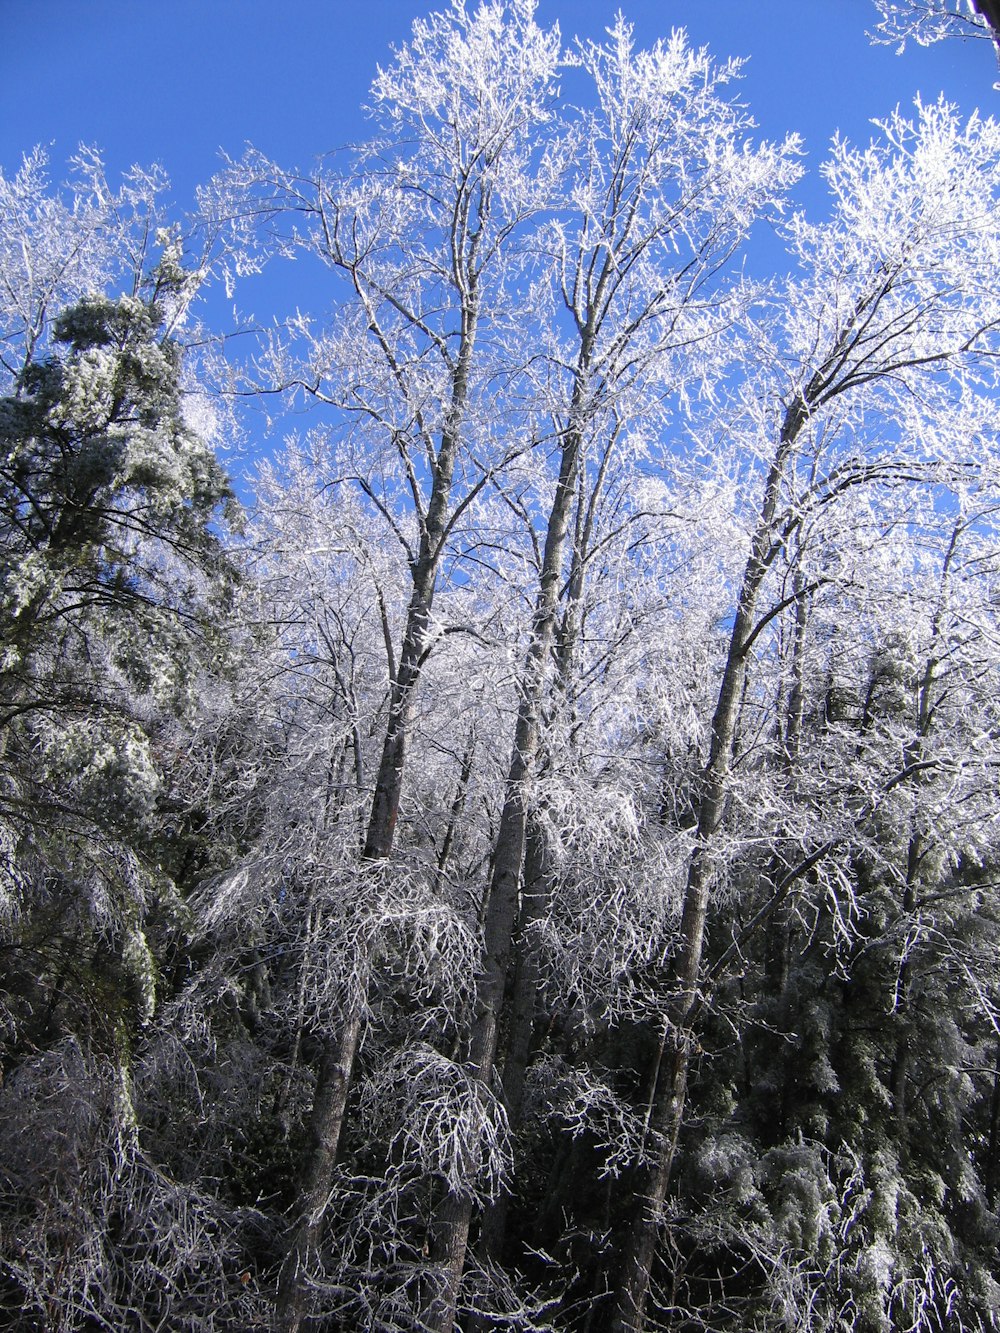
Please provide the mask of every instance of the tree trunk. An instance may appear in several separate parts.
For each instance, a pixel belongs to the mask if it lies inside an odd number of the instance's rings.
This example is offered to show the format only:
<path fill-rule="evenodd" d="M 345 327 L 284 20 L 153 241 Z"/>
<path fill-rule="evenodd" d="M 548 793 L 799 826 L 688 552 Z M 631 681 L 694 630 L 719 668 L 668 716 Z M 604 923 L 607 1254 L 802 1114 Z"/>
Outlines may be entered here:
<path fill-rule="evenodd" d="M 437 860 L 434 882 L 435 893 L 439 891 L 450 861 L 460 820 L 464 812 L 469 785 L 471 778 L 476 745 L 474 731 L 470 735 L 463 758 L 454 796 L 450 807 L 448 823 Z"/>
<path fill-rule="evenodd" d="M 361 861 L 385 861 L 392 852 L 404 779 L 407 747 L 412 731 L 418 683 L 429 646 L 430 616 L 448 522 L 448 509 L 468 393 L 477 322 L 478 288 L 474 282 L 462 317 L 462 341 L 453 376 L 451 404 L 433 469 L 431 495 L 420 529 L 419 552 L 411 568 L 413 585 L 396 672 L 391 682 L 388 720 Z M 282 1333 L 298 1333 L 306 1300 L 307 1261 L 320 1237 L 322 1218 L 332 1182 L 347 1101 L 362 1030 L 366 996 L 360 994 L 345 1014 L 339 1035 L 324 1042 L 309 1130 L 311 1143 L 297 1203 L 300 1220 L 279 1280 L 277 1312 Z"/>
<path fill-rule="evenodd" d="M 476 1077 L 492 1089 L 500 1016 L 518 911 L 521 866 L 525 837 L 524 778 L 534 757 L 537 741 L 537 726 L 533 707 L 523 704 L 517 720 L 515 745 L 507 782 L 507 794 L 502 811 L 485 923 L 484 961 L 477 998 L 477 1009 L 470 1041 L 469 1064 Z M 431 1333 L 453 1333 L 459 1289 L 475 1205 L 472 1196 L 448 1191 L 435 1211 L 431 1229 L 431 1259 L 442 1274 L 441 1291 L 424 1318 Z"/>
<path fill-rule="evenodd" d="M 543 837 L 536 821 L 529 817 L 526 838 L 522 907 L 518 929 L 519 948 L 516 955 L 509 999 L 509 1028 L 501 1075 L 503 1098 L 511 1134 L 516 1136 L 521 1124 L 528 1062 L 531 1054 L 538 981 L 536 958 L 528 937 L 532 924 L 540 918 L 550 894 Z M 482 1222 L 479 1251 L 483 1261 L 500 1262 L 505 1243 L 510 1194 L 505 1192 L 486 1210 Z"/>
<path fill-rule="evenodd" d="M 994 1075 L 990 1111 L 989 1135 L 987 1152 L 988 1156 L 986 1173 L 986 1194 L 988 1207 L 993 1210 L 996 1205 L 1000 1175 L 1000 1113 L 1000 1038 L 996 1046 Z"/>
<path fill-rule="evenodd" d="M 700 997 L 701 963 L 706 936 L 715 838 L 723 822 L 740 708 L 746 676 L 748 652 L 754 638 L 756 610 L 760 589 L 774 554 L 774 522 L 785 471 L 797 437 L 809 414 L 805 399 L 798 399 L 787 409 L 774 458 L 765 485 L 763 501 L 741 587 L 731 638 L 712 724 L 710 750 L 699 804 L 697 842 L 688 870 L 677 948 L 667 980 L 669 1030 L 650 1117 L 657 1157 L 641 1178 L 632 1230 L 622 1258 L 620 1283 L 612 1325 L 613 1333 L 642 1333 L 663 1207 L 669 1187 L 686 1104 L 691 1050 L 694 1043 L 692 1017 Z"/>
<path fill-rule="evenodd" d="M 388 719 L 375 785 L 373 800 L 363 852 L 363 860 L 381 860 L 390 855 L 394 839 L 402 791 L 407 749 L 412 730 L 418 684 L 427 640 L 437 564 L 427 564 L 416 571 L 395 678 L 391 683 Z"/>
<path fill-rule="evenodd" d="M 298 1199 L 299 1217 L 294 1236 L 280 1274 L 276 1306 L 276 1324 L 281 1333 L 297 1333 L 306 1315 L 309 1259 L 317 1250 L 334 1170 L 354 1063 L 362 1030 L 362 1009 L 356 1006 L 344 1014 L 338 1035 L 324 1041 L 317 1077 L 314 1102 L 309 1125 L 310 1149 Z"/>
<path fill-rule="evenodd" d="M 469 1064 L 475 1076 L 491 1090 L 503 1003 L 519 911 L 521 879 L 527 828 L 526 781 L 534 770 L 539 744 L 539 715 L 547 666 L 555 634 L 562 562 L 582 443 L 580 429 L 570 428 L 563 439 L 559 477 L 546 532 L 539 591 L 525 671 L 485 913 L 483 969 L 479 981 L 476 1012 L 469 1043 Z M 430 1333 L 453 1333 L 459 1288 L 475 1204 L 471 1196 L 448 1193 L 439 1205 L 431 1228 L 433 1261 L 445 1274 L 443 1296 L 424 1316 Z M 580 379 L 574 392 L 574 406 L 583 392 Z"/>

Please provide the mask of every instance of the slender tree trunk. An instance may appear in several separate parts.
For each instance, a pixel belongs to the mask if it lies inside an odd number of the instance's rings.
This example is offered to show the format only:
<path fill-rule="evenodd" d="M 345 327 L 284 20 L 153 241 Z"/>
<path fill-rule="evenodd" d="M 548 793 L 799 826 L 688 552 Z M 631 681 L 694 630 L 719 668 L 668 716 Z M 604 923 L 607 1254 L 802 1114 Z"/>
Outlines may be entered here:
<path fill-rule="evenodd" d="M 308 1131 L 309 1145 L 296 1205 L 299 1221 L 279 1281 L 276 1308 L 278 1327 L 285 1333 L 298 1333 L 307 1301 L 308 1262 L 320 1239 L 323 1213 L 330 1192 L 363 1025 L 367 994 L 358 994 L 347 1002 L 337 1034 L 324 1037 Z M 414 715 L 415 693 L 421 670 L 436 566 L 426 565 L 419 583 L 415 580 L 396 676 L 391 686 L 389 718 L 361 860 L 370 862 L 387 859 L 392 849 L 403 782 L 406 749 Z"/>
<path fill-rule="evenodd" d="M 479 288 L 474 280 L 463 312 L 461 345 L 453 376 L 451 404 L 433 469 L 431 495 L 421 526 L 419 550 L 411 568 L 413 586 L 395 675 L 390 684 L 389 714 L 361 861 L 385 861 L 392 852 L 404 779 L 407 748 L 412 731 L 418 684 L 429 647 L 430 616 L 448 522 L 448 510 L 468 394 L 477 323 Z M 319 1241 L 326 1202 L 329 1197 L 368 997 L 366 981 L 360 993 L 347 1001 L 338 1035 L 324 1041 L 309 1124 L 310 1144 L 296 1206 L 300 1221 L 280 1276 L 275 1313 L 282 1333 L 298 1333 L 307 1301 L 307 1262 Z M 360 971 L 367 978 L 367 959 Z"/>
<path fill-rule="evenodd" d="M 332 1181 L 354 1062 L 362 1029 L 362 1009 L 357 1006 L 343 1014 L 339 1034 L 324 1043 L 317 1075 L 313 1107 L 309 1123 L 310 1147 L 297 1201 L 299 1221 L 279 1278 L 276 1308 L 276 1324 L 281 1333 L 298 1333 L 305 1315 L 310 1257 L 317 1251 Z"/>
<path fill-rule="evenodd" d="M 531 927 L 540 919 L 553 894 L 546 842 L 537 818 L 530 815 L 526 827 L 522 892 L 513 970 L 507 1003 L 509 1017 L 506 1044 L 500 1063 L 503 1098 L 511 1134 L 515 1137 L 520 1129 L 528 1064 L 531 1054 L 538 986 L 537 960 L 530 938 Z M 556 671 L 554 689 L 565 701 L 570 698 L 579 633 L 579 616 L 583 598 L 587 561 L 606 472 L 618 435 L 617 429 L 609 438 L 593 487 L 586 488 L 586 460 L 581 458 L 578 465 L 579 480 L 571 558 L 563 614 L 554 635 L 553 655 Z M 510 1196 L 506 1191 L 485 1212 L 482 1221 L 479 1250 L 482 1259 L 499 1263 L 505 1244 Z"/>
<path fill-rule="evenodd" d="M 536 820 L 529 818 L 526 837 L 522 907 L 518 929 L 518 941 L 509 1002 L 509 1028 L 501 1075 L 504 1104 L 512 1137 L 517 1135 L 522 1119 L 527 1068 L 531 1053 L 538 985 L 538 969 L 534 949 L 528 936 L 532 925 L 539 919 L 550 897 L 544 840 Z M 510 1195 L 505 1191 L 483 1214 L 479 1251 L 482 1260 L 496 1262 L 501 1260 L 505 1242 Z"/>
<path fill-rule="evenodd" d="M 794 782 L 800 754 L 805 702 L 805 650 L 809 608 L 806 585 L 802 574 L 799 570 L 793 577 L 794 613 L 791 665 L 791 681 L 787 703 L 779 712 L 778 726 L 782 773 L 786 783 L 790 785 Z M 776 1001 L 781 998 L 787 982 L 791 933 L 787 905 L 783 900 L 773 909 L 764 947 L 764 980 L 767 994 Z M 788 837 L 788 828 L 783 826 L 778 832 L 765 881 L 768 896 L 776 890 L 785 868 L 782 856 L 782 845 Z"/>
<path fill-rule="evenodd" d="M 450 860 L 460 819 L 464 811 L 472 770 L 476 746 L 473 732 L 470 736 L 463 757 L 459 776 L 449 813 L 449 820 L 438 856 L 434 884 L 435 891 L 439 890 Z"/>
<path fill-rule="evenodd" d="M 995 1209 L 1000 1178 L 1000 1112 L 1000 1038 L 996 1046 L 993 1086 L 991 1101 L 987 1169 L 985 1173 L 987 1203 L 991 1210 Z"/>
<path fill-rule="evenodd" d="M 940 663 L 938 648 L 947 601 L 951 567 L 964 525 L 960 520 L 953 528 L 942 566 L 938 603 L 932 620 L 929 650 L 918 687 L 915 735 L 906 748 L 905 759 L 907 766 L 918 765 L 923 758 L 934 726 L 935 704 L 934 696 Z M 913 1055 L 912 978 L 912 965 L 908 956 L 901 959 L 897 980 L 894 1009 L 900 1024 L 890 1075 L 890 1091 L 904 1144 L 908 1127 L 909 1111 L 907 1091 Z M 908 843 L 902 906 L 904 917 L 911 920 L 916 908 L 919 878 L 925 850 L 925 841 L 914 816 Z"/>
<path fill-rule="evenodd" d="M 412 731 L 417 688 L 429 645 L 430 618 L 448 522 L 448 511 L 461 438 L 462 423 L 467 404 L 478 317 L 479 286 L 473 282 L 463 311 L 461 347 L 454 371 L 449 412 L 433 467 L 431 495 L 420 533 L 419 550 L 411 568 L 413 585 L 395 679 L 391 683 L 389 715 L 376 781 L 371 815 L 363 855 L 368 860 L 386 859 L 391 853 L 402 791 L 407 747 Z"/>
<path fill-rule="evenodd" d="M 912 969 L 909 958 L 904 955 L 900 963 L 893 1006 L 898 1026 L 892 1063 L 889 1074 L 889 1089 L 901 1141 L 906 1143 L 909 1117 L 909 1108 L 907 1092 L 912 1061 L 913 1022 L 910 1012 L 911 1003 Z M 922 849 L 922 840 L 915 831 L 908 842 L 907 864 L 902 906 L 905 918 L 912 918 L 916 903 L 916 885 Z"/>
<path fill-rule="evenodd" d="M 547 528 L 538 595 L 527 659 L 485 914 L 483 968 L 479 981 L 476 1012 L 469 1043 L 469 1064 L 476 1077 L 491 1088 L 497 1051 L 500 1021 L 520 904 L 521 876 L 527 829 L 526 781 L 534 771 L 539 745 L 539 716 L 547 666 L 555 636 L 561 571 L 582 443 L 580 429 L 573 425 L 563 438 L 558 481 Z M 444 1274 L 443 1295 L 424 1316 L 430 1333 L 453 1333 L 459 1289 L 475 1205 L 471 1196 L 448 1193 L 436 1210 L 431 1227 L 431 1257 Z M 573 392 L 576 409 L 584 388 L 582 373 Z"/>
<path fill-rule="evenodd" d="M 658 1238 L 686 1105 L 691 1051 L 695 1043 L 691 1020 L 700 996 L 701 962 L 706 937 L 715 840 L 724 817 L 741 700 L 746 679 L 748 651 L 753 641 L 758 595 L 774 553 L 774 522 L 785 472 L 798 434 L 808 417 L 806 402 L 800 398 L 787 409 L 775 456 L 765 484 L 762 506 L 743 579 L 711 731 L 710 749 L 699 806 L 696 848 L 689 865 L 677 947 L 666 988 L 672 996 L 667 1008 L 668 1035 L 658 1077 L 651 1120 L 656 1156 L 637 1189 L 635 1220 L 622 1258 L 619 1288 L 612 1323 L 613 1333 L 643 1333 Z"/>
<path fill-rule="evenodd" d="M 423 655 L 426 649 L 437 562 L 432 565 L 429 560 L 416 572 L 395 679 L 391 682 L 388 720 L 376 780 L 372 806 L 363 852 L 364 860 L 386 859 L 390 854 L 394 840 L 403 785 L 407 748 L 412 729 Z"/>
<path fill-rule="evenodd" d="M 538 736 L 535 702 L 526 698 L 518 714 L 513 754 L 507 780 L 507 792 L 501 816 L 484 928 L 484 960 L 478 988 L 476 1013 L 470 1039 L 468 1063 L 476 1077 L 492 1089 L 501 1011 L 518 910 L 521 869 L 527 817 L 524 785 L 535 756 Z M 472 1195 L 448 1191 L 438 1205 L 431 1223 L 431 1259 L 443 1275 L 441 1292 L 424 1317 L 430 1333 L 452 1333 L 456 1315 L 458 1290 L 464 1266 L 474 1207 Z"/>

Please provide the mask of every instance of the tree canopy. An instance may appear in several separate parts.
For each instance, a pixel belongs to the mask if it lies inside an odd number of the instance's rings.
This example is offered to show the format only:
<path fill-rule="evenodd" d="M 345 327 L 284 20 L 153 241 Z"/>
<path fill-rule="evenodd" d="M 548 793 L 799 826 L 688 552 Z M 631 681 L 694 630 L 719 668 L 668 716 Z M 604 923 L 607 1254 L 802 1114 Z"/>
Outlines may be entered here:
<path fill-rule="evenodd" d="M 986 1332 L 1000 1320 L 999 520 L 1000 124 L 931 98 L 889 113 L 863 146 L 836 138 L 823 168 L 829 206 L 815 217 L 791 206 L 802 144 L 760 139 L 729 63 L 674 32 L 644 50 L 621 15 L 599 41 L 567 39 L 526 0 L 498 0 L 421 18 L 373 79 L 371 139 L 302 169 L 248 147 L 200 191 L 198 217 L 170 221 L 160 172 L 136 170 L 115 190 L 92 152 L 53 190 L 37 151 L 0 192 L 0 1222 L 0 1308 L 10 1328 L 562 1333 Z M 272 325 L 213 326 L 202 293 L 275 266 L 302 273 L 302 305 Z M 931 40 L 989 19 L 984 6 L 878 3 L 883 38 Z M 218 455 L 261 401 L 281 436 L 237 499 Z M 781 271 L 765 280 L 747 254 L 762 227 L 784 245 Z"/>

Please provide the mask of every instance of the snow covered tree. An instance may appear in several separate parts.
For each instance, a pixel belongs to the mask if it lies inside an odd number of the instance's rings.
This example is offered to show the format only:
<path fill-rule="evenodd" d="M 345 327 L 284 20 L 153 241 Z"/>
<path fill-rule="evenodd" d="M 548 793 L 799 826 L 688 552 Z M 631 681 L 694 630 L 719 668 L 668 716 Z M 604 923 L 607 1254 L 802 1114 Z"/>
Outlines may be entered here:
<path fill-rule="evenodd" d="M 749 121 L 723 88 L 733 75 L 676 37 L 645 54 L 632 51 L 627 24 L 568 53 L 565 76 L 593 89 L 564 111 L 553 94 L 558 42 L 534 28 L 532 5 L 457 7 L 422 25 L 373 87 L 382 136 L 347 167 L 294 176 L 251 154 L 222 176 L 206 199 L 263 231 L 259 255 L 309 253 L 347 283 L 335 328 L 300 317 L 251 370 L 263 388 L 308 394 L 328 420 L 291 459 L 291 482 L 268 481 L 275 540 L 295 561 L 274 567 L 292 636 L 289 679 L 301 718 L 303 799 L 318 772 L 348 818 L 310 817 L 300 865 L 254 881 L 303 958 L 325 950 L 327 1008 L 302 1000 L 319 979 L 299 969 L 300 1033 L 314 1065 L 310 1127 L 279 1302 L 285 1326 L 298 1329 L 308 1312 L 450 1329 L 460 1316 L 530 1321 L 531 1296 L 507 1267 L 534 1263 L 516 1231 L 562 1123 L 589 1135 L 568 1157 L 623 1183 L 603 1189 L 613 1222 L 588 1259 L 604 1302 L 618 1265 L 616 1328 L 641 1329 L 667 1247 L 662 1222 L 684 1137 L 691 1053 L 724 1009 L 731 968 L 772 931 L 754 980 L 764 1005 L 782 991 L 810 898 L 830 898 L 834 932 L 871 898 L 839 865 L 875 854 L 881 811 L 917 784 L 923 741 L 871 749 L 864 781 L 848 745 L 830 752 L 816 781 L 817 708 L 842 719 L 859 690 L 832 624 L 844 606 L 874 635 L 893 561 L 916 562 L 919 545 L 893 541 L 963 487 L 962 429 L 984 429 L 995 321 L 995 127 L 934 105 L 885 123 L 882 143 L 862 153 L 838 142 L 827 170 L 834 197 L 833 221 L 787 227 L 801 273 L 782 294 L 786 318 L 746 317 L 751 294 L 726 276 L 748 227 L 794 177 L 793 145 L 748 147 Z M 460 940 L 482 927 L 477 986 L 412 1030 L 398 1007 L 409 965 L 374 941 L 379 920 L 418 919 L 432 891 Z M 404 1075 L 424 1091 L 365 1137 L 350 1119 Z M 514 1187 L 515 1233 L 506 1227 L 510 1140 L 527 1116 L 537 1137 L 519 1159 L 530 1181 Z M 582 1178 L 558 1194 L 565 1216 L 589 1227 L 598 1188 Z M 506 715 L 514 744 L 505 778 L 477 741 Z M 719 539 L 715 569 L 683 529 L 709 515 Z M 446 871 L 456 835 L 479 850 L 453 887 Z M 368 1239 L 360 1249 L 345 1232 L 348 1202 L 364 1199 Z M 704 606 L 677 579 L 697 549 Z M 441 718 L 468 719 L 467 743 L 441 743 Z M 576 929 L 589 875 L 600 923 Z M 491 705 L 469 695 L 458 663 L 472 663 Z M 465 944 L 434 962 L 438 982 L 468 957 Z M 911 1080 L 902 1039 L 894 1066 L 899 1097 Z M 603 1123 L 617 1123 L 629 1145 L 610 1153 Z M 308 515 L 304 547 L 280 511 Z M 584 958 L 598 936 L 607 942 L 602 968 Z M 867 578 L 858 532 L 878 551 Z M 901 859 L 925 860 L 925 829 Z M 832 831 L 821 813 L 832 799 L 844 802 Z M 338 897 L 315 914 L 325 876 Z M 684 660 L 686 680 L 667 679 L 665 664 Z"/>
<path fill-rule="evenodd" d="M 3 910 L 3 1199 L 5 1246 L 5 1306 L 69 1329 L 95 1310 L 131 1319 L 136 1288 L 118 1266 L 113 1237 L 141 1264 L 153 1263 L 157 1241 L 115 1221 L 129 1194 L 157 1208 L 154 1231 L 180 1202 L 139 1156 L 135 1079 L 141 1035 L 154 1015 L 183 908 L 177 880 L 194 811 L 174 798 L 192 775 L 193 718 L 206 711 L 228 649 L 221 625 L 237 574 L 223 542 L 231 491 L 210 447 L 191 424 L 182 379 L 182 351 L 167 327 L 189 303 L 195 281 L 183 266 L 176 237 L 160 233 L 161 259 L 146 277 L 131 264 L 145 264 L 156 213 L 124 218 L 122 196 L 103 196 L 93 159 L 89 195 L 70 206 L 42 195 L 34 159 L 2 197 L 21 191 L 18 246 L 25 273 L 6 250 L 5 363 L 12 373 L 0 402 L 0 892 Z M 97 288 L 128 273 L 132 294 L 108 298 Z M 215 1254 L 202 1218 L 196 1226 L 208 1256 Z M 47 1108 L 33 1118 L 27 1108 L 34 1100 Z"/>
<path fill-rule="evenodd" d="M 892 494 L 899 483 L 925 489 L 961 476 L 966 467 L 964 436 L 953 436 L 948 428 L 964 402 L 992 392 L 998 305 L 993 273 L 996 259 L 997 126 L 976 118 L 962 126 L 951 107 L 919 105 L 913 124 L 896 115 L 882 127 L 886 143 L 862 153 L 838 143 L 827 173 L 836 200 L 833 221 L 818 227 L 796 218 L 790 232 L 805 273 L 789 291 L 787 336 L 793 370 L 789 385 L 749 416 L 762 442 L 773 419 L 774 452 L 764 456 L 747 562 L 736 600 L 732 633 L 715 708 L 698 812 L 698 841 L 689 865 L 679 940 L 670 976 L 671 1055 L 659 1068 L 654 1124 L 662 1137 L 656 1165 L 640 1192 L 643 1202 L 628 1250 L 617 1318 L 620 1329 L 642 1329 L 660 1218 L 681 1128 L 694 1038 L 690 1024 L 704 997 L 703 955 L 728 819 L 733 815 L 741 731 L 745 732 L 753 646 L 783 608 L 801 602 L 808 590 L 820 599 L 829 575 L 820 568 L 778 601 L 766 601 L 768 580 L 809 516 L 860 487 Z M 829 855 L 838 857 L 881 807 L 884 794 L 906 785 L 922 770 L 904 752 L 871 785 L 860 809 L 848 802 L 842 836 L 819 838 L 777 876 L 771 908 L 806 874 L 818 870 Z M 892 525 L 890 505 L 874 522 Z M 747 437 L 747 457 L 762 457 Z"/>
<path fill-rule="evenodd" d="M 496 395 L 496 385 L 517 372 L 525 357 L 523 288 L 511 285 L 524 232 L 562 163 L 550 160 L 536 134 L 548 117 L 559 47 L 557 34 L 543 32 L 534 22 L 534 5 L 525 1 L 508 6 L 484 5 L 471 15 L 461 6 L 414 25 L 412 40 L 374 81 L 371 99 L 382 133 L 343 169 L 335 160 L 306 178 L 279 170 L 252 154 L 218 181 L 214 199 L 225 208 L 234 191 L 255 217 L 269 217 L 269 243 L 285 254 L 307 250 L 344 282 L 347 294 L 334 325 L 315 332 L 300 322 L 307 355 L 301 362 L 294 342 L 272 346 L 265 363 L 273 387 L 302 387 L 315 399 L 336 408 L 348 427 L 326 464 L 337 487 L 358 489 L 363 505 L 380 518 L 408 573 L 407 602 L 401 624 L 397 606 L 383 607 L 388 646 L 389 700 L 361 859 L 375 863 L 393 850 L 422 673 L 443 631 L 435 611 L 443 578 L 454 580 L 471 507 L 526 445 L 517 426 Z M 294 1243 L 284 1299 L 290 1328 L 298 1327 L 300 1272 L 314 1244 L 334 1162 L 366 1006 L 366 966 L 360 954 L 352 966 L 357 983 L 341 995 L 339 1026 L 324 1050 L 317 1079 L 315 1141 L 302 1213 L 311 1220 Z"/>
<path fill-rule="evenodd" d="M 873 0 L 880 17 L 873 36 L 876 41 L 898 44 L 898 49 L 902 50 L 907 40 L 913 40 L 924 46 L 952 37 L 998 38 L 1000 34 L 1000 13 L 994 0 Z"/>
<path fill-rule="evenodd" d="M 604 43 L 581 45 L 574 57 L 592 84 L 595 108 L 562 129 L 563 141 L 580 145 L 564 156 L 583 165 L 569 172 L 554 206 L 556 218 L 535 241 L 539 281 L 548 284 L 547 325 L 537 331 L 538 453 L 553 443 L 554 476 L 545 478 L 541 499 L 527 503 L 529 513 L 538 513 L 538 584 L 485 912 L 483 970 L 469 1042 L 469 1064 L 486 1089 L 491 1085 L 501 1029 L 510 1023 L 505 1003 L 525 1013 L 533 1001 L 526 958 L 511 978 L 512 951 L 519 936 L 526 949 L 527 914 L 545 911 L 543 890 L 524 883 L 525 864 L 540 757 L 545 749 L 562 759 L 543 732 L 552 658 L 557 657 L 562 690 L 574 691 L 582 646 L 577 642 L 588 568 L 602 545 L 600 500 L 619 450 L 627 449 L 626 477 L 633 479 L 664 433 L 667 405 L 675 406 L 693 378 L 706 379 L 719 364 L 718 342 L 737 320 L 743 295 L 716 280 L 755 219 L 765 212 L 795 175 L 794 146 L 751 148 L 745 141 L 747 119 L 722 91 L 735 71 L 690 48 L 681 34 L 647 52 L 635 51 L 630 27 L 620 18 Z M 435 1251 L 447 1274 L 443 1293 L 427 1318 L 432 1327 L 451 1333 L 475 1197 L 451 1189 L 434 1226 Z M 509 1053 L 504 1067 L 513 1084 L 520 1060 Z M 627 509 L 616 517 L 628 527 Z"/>
<path fill-rule="evenodd" d="M 228 238 L 231 278 L 285 261 L 328 283 L 331 302 L 267 333 L 229 387 L 310 412 L 305 429 L 259 466 L 236 578 L 226 530 L 228 486 L 200 429 L 212 416 L 191 393 L 180 337 L 201 274 L 156 210 L 156 177 L 139 173 L 116 193 L 88 154 L 69 193 L 49 195 L 38 157 L 0 187 L 4 392 L 0 400 L 0 874 L 5 1037 L 0 1126 L 1 1309 L 23 1327 L 157 1327 L 595 1332 L 987 1329 L 1000 1317 L 994 1266 L 1000 1174 L 997 566 L 1000 129 L 938 102 L 887 118 L 868 149 L 834 141 L 825 221 L 782 211 L 798 173 L 797 140 L 761 144 L 733 86 L 739 69 L 692 48 L 682 33 L 638 51 L 623 17 L 594 43 L 539 28 L 533 2 L 453 4 L 414 29 L 372 84 L 372 139 L 299 174 L 248 151 L 202 192 L 205 235 Z M 784 234 L 796 271 L 768 286 L 746 282 L 740 251 L 762 217 Z M 908 5 L 955 25 L 963 9 Z"/>

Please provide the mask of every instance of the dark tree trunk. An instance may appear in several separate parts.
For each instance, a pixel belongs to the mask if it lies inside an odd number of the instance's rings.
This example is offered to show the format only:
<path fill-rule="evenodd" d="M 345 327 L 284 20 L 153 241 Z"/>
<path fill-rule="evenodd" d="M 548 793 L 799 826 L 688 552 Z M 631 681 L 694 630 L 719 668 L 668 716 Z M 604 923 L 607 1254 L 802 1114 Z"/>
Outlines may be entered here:
<path fill-rule="evenodd" d="M 990 1111 L 987 1170 L 985 1171 L 987 1204 L 991 1210 L 995 1208 L 1000 1180 L 1000 1039 L 998 1039 L 995 1056 L 995 1064 Z"/>
<path fill-rule="evenodd" d="M 523 892 L 515 962 L 508 1001 L 509 1023 L 501 1077 L 504 1103 L 512 1136 L 516 1136 L 521 1125 L 528 1063 L 531 1055 L 538 984 L 538 971 L 535 953 L 529 935 L 532 924 L 540 919 L 550 895 L 544 840 L 536 821 L 529 818 L 526 839 Z M 479 1251 L 482 1260 L 496 1262 L 501 1260 L 505 1242 L 510 1195 L 504 1192 L 483 1214 Z"/>
<path fill-rule="evenodd" d="M 309 1124 L 310 1148 L 297 1202 L 299 1219 L 279 1279 L 276 1307 L 276 1324 L 281 1333 L 298 1333 L 306 1313 L 309 1259 L 317 1250 L 334 1170 L 354 1063 L 362 1029 L 362 1013 L 359 1007 L 343 1015 L 340 1029 L 336 1037 L 325 1040 L 317 1074 L 314 1102 Z"/>
<path fill-rule="evenodd" d="M 428 560 L 414 572 L 414 583 L 395 678 L 391 681 L 388 717 L 363 852 L 364 860 L 382 860 L 390 855 L 395 835 L 402 792 L 408 744 L 412 731 L 417 691 L 426 647 L 437 567 Z"/>
<path fill-rule="evenodd" d="M 483 966 L 479 981 L 475 1019 L 470 1036 L 468 1061 L 473 1074 L 491 1089 L 496 1058 L 502 1010 L 520 907 L 521 878 L 527 831 L 526 781 L 534 771 L 539 745 L 539 716 L 547 666 L 555 636 L 562 564 L 583 439 L 578 428 L 569 428 L 562 443 L 560 472 L 547 529 L 537 601 L 525 671 L 485 913 Z M 431 1333 L 453 1333 L 458 1293 L 474 1211 L 473 1198 L 447 1193 L 436 1211 L 431 1230 L 433 1262 L 444 1275 L 444 1295 L 424 1317 Z M 583 391 L 579 380 L 573 406 Z"/>
<path fill-rule="evenodd" d="M 805 402 L 799 399 L 787 409 L 774 460 L 766 481 L 761 512 L 752 540 L 712 725 L 710 750 L 698 810 L 698 838 L 688 871 L 677 949 L 666 981 L 668 1034 L 655 1091 L 651 1121 L 655 1157 L 636 1190 L 634 1222 L 622 1259 L 616 1308 L 612 1323 L 613 1333 L 643 1333 L 657 1243 L 686 1105 L 691 1051 L 694 1044 L 693 1017 L 700 998 L 701 964 L 707 928 L 715 838 L 723 822 L 749 651 L 753 638 L 759 592 L 775 553 L 774 526 L 782 482 L 796 439 L 808 416 Z"/>
<path fill-rule="evenodd" d="M 396 671 L 390 683 L 389 714 L 361 861 L 382 862 L 391 855 L 396 830 L 419 681 L 429 647 L 430 617 L 449 519 L 449 506 L 468 393 L 477 323 L 479 288 L 474 277 L 464 299 L 461 344 L 453 375 L 448 416 L 433 466 L 431 494 L 420 528 L 419 550 L 411 568 L 413 586 Z M 307 1256 L 317 1248 L 326 1201 L 329 1197 L 368 996 L 360 994 L 351 1001 L 337 1036 L 324 1042 L 309 1126 L 310 1146 L 297 1202 L 298 1222 L 293 1242 L 282 1270 L 277 1299 L 277 1313 L 282 1333 L 298 1333 L 306 1303 Z"/>

